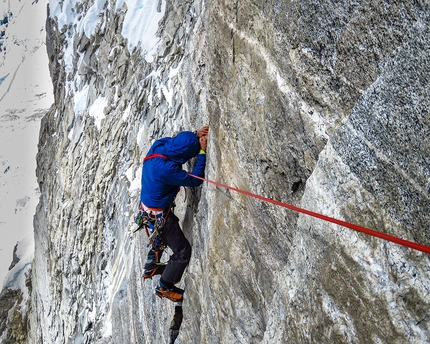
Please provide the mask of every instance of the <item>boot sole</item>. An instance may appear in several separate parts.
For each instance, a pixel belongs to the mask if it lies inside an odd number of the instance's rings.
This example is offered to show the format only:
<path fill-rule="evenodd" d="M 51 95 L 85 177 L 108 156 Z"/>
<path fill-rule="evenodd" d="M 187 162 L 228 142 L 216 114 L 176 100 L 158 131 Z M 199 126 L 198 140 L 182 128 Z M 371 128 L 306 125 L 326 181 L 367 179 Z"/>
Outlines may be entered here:
<path fill-rule="evenodd" d="M 166 298 L 173 302 L 181 302 L 183 301 L 183 297 L 182 297 L 179 299 L 170 297 L 157 290 L 155 291 L 155 295 L 162 299 L 162 298 Z"/>

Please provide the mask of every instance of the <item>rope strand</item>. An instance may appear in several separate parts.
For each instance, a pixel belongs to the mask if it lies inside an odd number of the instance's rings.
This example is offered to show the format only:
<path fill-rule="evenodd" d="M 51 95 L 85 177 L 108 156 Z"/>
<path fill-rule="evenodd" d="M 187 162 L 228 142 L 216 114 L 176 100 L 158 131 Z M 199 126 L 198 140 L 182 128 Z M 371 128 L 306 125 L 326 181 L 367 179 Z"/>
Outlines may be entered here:
<path fill-rule="evenodd" d="M 430 247 L 380 232 L 364 227 L 354 224 L 321 214 L 298 207 L 262 196 L 236 188 L 217 182 L 191 174 L 189 174 L 190 176 L 212 184 L 250 196 L 282 207 L 320 219 L 360 232 L 392 242 L 416 250 L 429 254 L 430 254 Z"/>

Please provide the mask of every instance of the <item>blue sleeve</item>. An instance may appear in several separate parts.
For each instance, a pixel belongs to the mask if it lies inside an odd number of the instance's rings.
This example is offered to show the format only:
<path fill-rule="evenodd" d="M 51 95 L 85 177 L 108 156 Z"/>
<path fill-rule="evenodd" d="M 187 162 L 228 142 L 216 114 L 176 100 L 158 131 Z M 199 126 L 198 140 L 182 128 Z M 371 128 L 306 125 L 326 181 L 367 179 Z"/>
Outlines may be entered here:
<path fill-rule="evenodd" d="M 196 187 L 201 185 L 203 181 L 193 177 L 189 176 L 188 172 L 182 169 L 180 165 L 172 163 L 169 169 L 164 172 L 162 176 L 160 176 L 163 182 L 170 185 Z M 197 157 L 194 169 L 191 173 L 195 175 L 200 177 L 204 177 L 206 158 L 206 154 L 198 154 Z"/>

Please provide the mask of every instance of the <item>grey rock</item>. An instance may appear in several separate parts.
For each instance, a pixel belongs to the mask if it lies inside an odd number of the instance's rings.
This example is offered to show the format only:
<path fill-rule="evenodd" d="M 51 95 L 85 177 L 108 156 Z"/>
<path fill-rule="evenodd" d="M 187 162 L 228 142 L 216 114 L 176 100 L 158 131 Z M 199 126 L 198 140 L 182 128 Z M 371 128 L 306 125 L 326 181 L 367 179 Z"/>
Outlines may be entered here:
<path fill-rule="evenodd" d="M 13 253 L 13 258 L 11 264 L 8 269 L 9 271 L 13 268 L 15 267 L 15 266 L 19 261 L 20 260 L 16 253 L 18 248 L 18 243 L 17 243 L 14 248 Z"/>
<path fill-rule="evenodd" d="M 210 124 L 207 172 L 208 178 L 245 190 L 430 246 L 429 176 L 429 6 L 427 2 L 342 2 L 241 1 L 204 2 L 191 1 L 167 2 L 165 14 L 159 25 L 160 45 L 152 63 L 146 61 L 140 48 L 129 50 L 127 40 L 120 34 L 128 4 L 117 10 L 115 2 L 107 3 L 93 37 L 84 37 L 73 24 L 60 28 L 54 19 L 47 20 L 47 48 L 56 101 L 41 123 L 37 173 L 41 194 L 35 221 L 35 257 L 33 262 L 29 343 L 168 343 L 170 338 L 169 326 L 174 314 L 174 305 L 155 298 L 153 291 L 157 280 L 143 281 L 141 274 L 148 243 L 143 233 L 133 234 L 133 215 L 137 208 L 139 172 L 142 158 L 154 139 Z M 176 212 L 193 247 L 193 258 L 180 287 L 184 287 L 183 322 L 176 343 L 421 343 L 430 342 L 430 322 L 428 301 L 430 256 L 205 183 L 200 189 L 180 191 Z M 91 106 L 101 97 L 107 101 L 99 128 L 90 114 Z M 73 70 L 66 70 L 63 53 L 68 36 L 73 38 Z M 73 96 L 88 88 L 86 107 L 81 114 L 75 114 Z M 83 20 L 92 2 L 76 2 L 76 21 Z"/>

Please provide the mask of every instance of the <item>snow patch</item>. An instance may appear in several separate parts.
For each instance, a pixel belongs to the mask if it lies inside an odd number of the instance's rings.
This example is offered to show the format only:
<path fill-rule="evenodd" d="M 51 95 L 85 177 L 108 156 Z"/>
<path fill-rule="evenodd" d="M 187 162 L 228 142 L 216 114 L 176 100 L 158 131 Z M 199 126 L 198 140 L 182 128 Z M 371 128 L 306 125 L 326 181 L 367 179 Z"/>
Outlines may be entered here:
<path fill-rule="evenodd" d="M 127 178 L 130 183 L 129 192 L 132 193 L 136 191 L 136 190 L 140 190 L 141 182 L 140 178 L 142 167 L 140 167 L 135 173 L 132 165 L 125 173 L 125 174 Z"/>
<path fill-rule="evenodd" d="M 66 26 L 76 21 L 76 16 L 74 8 L 76 2 L 72 0 L 66 0 L 61 2 L 54 0 L 49 0 L 50 18 L 56 18 L 60 32 Z M 72 32 L 68 32 L 70 33 L 66 34 L 67 40 L 66 49 L 63 54 L 63 57 L 65 65 L 65 70 L 67 74 L 71 73 L 73 70 L 73 60 L 74 56 L 73 49 L 73 36 Z"/>
<path fill-rule="evenodd" d="M 103 13 L 104 7 L 107 0 L 96 0 L 92 7 L 88 10 L 85 16 L 78 24 L 78 29 L 77 27 L 78 32 L 84 32 L 87 37 L 90 37 L 94 35 L 97 27 L 99 25 L 101 18 L 100 14 Z"/>
<path fill-rule="evenodd" d="M 107 105 L 107 98 L 105 97 L 99 96 L 90 108 L 89 111 L 89 115 L 95 118 L 95 124 L 99 131 L 101 128 L 101 122 L 105 117 L 104 110 Z"/>
<path fill-rule="evenodd" d="M 125 122 L 127 120 L 130 115 L 131 111 L 131 105 L 128 105 L 128 106 L 124 112 L 122 118 Z"/>
<path fill-rule="evenodd" d="M 81 115 L 84 111 L 86 109 L 88 97 L 89 87 L 89 85 L 86 85 L 81 91 L 77 92 L 73 98 L 74 102 L 74 111 L 75 115 Z"/>
<path fill-rule="evenodd" d="M 145 59 L 149 63 L 153 62 L 154 58 L 153 57 L 157 49 L 160 39 L 156 35 L 159 21 L 163 18 L 165 10 L 166 1 L 163 1 L 160 9 L 158 11 L 158 1 L 144 0 L 140 0 L 136 1 L 126 1 L 127 7 L 128 9 L 123 23 L 122 34 L 128 41 L 128 48 L 131 53 L 134 47 L 141 48 L 145 55 Z M 117 9 L 121 7 L 124 1 L 118 1 L 117 5 Z"/>
<path fill-rule="evenodd" d="M 74 107 L 75 119 L 77 118 L 75 117 L 82 115 L 87 107 L 88 98 L 89 90 L 89 85 L 85 85 L 83 89 L 77 92 L 73 98 L 74 103 Z M 75 122 L 74 124 L 69 131 L 68 136 L 69 140 L 73 141 L 73 139 L 75 136 Z"/>
<path fill-rule="evenodd" d="M 70 23 L 74 22 L 75 18 L 74 11 L 75 1 L 70 0 L 61 2 L 57 0 L 49 0 L 49 4 L 50 16 L 52 18 L 56 18 L 57 20 L 58 26 L 60 30 L 65 26 Z"/>
<path fill-rule="evenodd" d="M 25 284 L 26 282 L 26 276 L 30 270 L 32 261 L 34 256 L 34 241 L 33 234 L 25 238 L 18 243 L 16 254 L 19 259 L 18 263 L 12 268 L 6 276 L 4 283 L 4 287 L 13 290 L 20 290 L 23 294 L 23 299 L 27 300 L 29 296 L 28 290 Z M 22 305 L 26 305 L 26 302 L 23 302 Z"/>
<path fill-rule="evenodd" d="M 170 107 L 171 106 L 173 105 L 173 100 L 174 92 L 173 88 L 171 88 L 169 89 L 166 85 L 162 85 L 161 88 L 163 94 L 166 100 Z"/>

